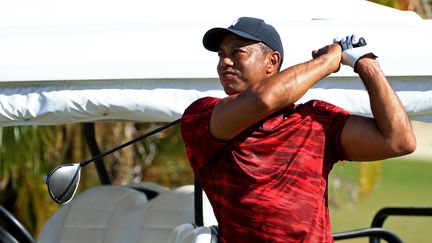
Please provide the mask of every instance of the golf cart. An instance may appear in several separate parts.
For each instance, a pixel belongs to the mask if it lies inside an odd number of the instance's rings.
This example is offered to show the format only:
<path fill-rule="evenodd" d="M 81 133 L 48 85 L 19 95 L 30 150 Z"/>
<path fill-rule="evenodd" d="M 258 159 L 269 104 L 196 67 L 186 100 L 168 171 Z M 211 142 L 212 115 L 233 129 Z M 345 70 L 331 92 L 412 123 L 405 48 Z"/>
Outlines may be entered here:
<path fill-rule="evenodd" d="M 95 187 L 84 192 L 71 202 L 79 184 L 81 168 L 93 161 L 100 163 L 97 168 L 103 184 L 103 178 L 108 178 L 102 159 L 106 155 L 127 145 L 151 135 L 178 122 L 178 120 L 170 123 L 104 153 L 98 153 L 94 137 L 88 137 L 89 146 L 93 148 L 94 157 L 79 164 L 67 164 L 59 166 L 48 175 L 46 179 L 48 191 L 53 200 L 60 204 L 65 204 L 57 213 L 48 220 L 37 242 L 122 242 L 126 240 L 130 242 L 174 242 L 178 243 L 201 242 L 217 242 L 217 222 L 211 212 L 211 207 L 201 189 L 199 184 L 184 186 L 172 189 L 149 183 L 142 183 L 124 186 L 106 185 Z M 402 241 L 395 233 L 382 227 L 388 216 L 432 216 L 432 208 L 415 208 L 384 208 L 375 215 L 370 228 L 359 229 L 333 234 L 335 241 L 363 237 L 370 237 L 370 242 L 379 243 L 382 238 L 388 242 L 401 243 Z M 8 224 L 12 232 L 6 231 L 0 226 L 0 240 L 5 243 L 24 242 L 35 242 L 30 234 L 9 211 L 0 205 L 0 219 Z M 207 220 L 204 222 L 204 214 Z"/>
<path fill-rule="evenodd" d="M 88 136 L 88 145 L 93 148 L 94 157 L 79 164 L 67 164 L 59 166 L 48 175 L 46 179 L 48 191 L 53 200 L 64 205 L 57 213 L 48 220 L 37 242 L 123 242 L 126 238 L 128 242 L 174 242 L 178 243 L 201 242 L 217 242 L 217 222 L 211 212 L 211 207 L 201 189 L 199 184 L 184 186 L 172 189 L 149 183 L 142 183 L 124 186 L 107 185 L 101 178 L 108 178 L 101 158 L 132 143 L 149 136 L 178 123 L 176 120 L 104 153 L 98 152 L 94 137 Z M 369 237 L 371 242 L 378 243 L 382 238 L 388 242 L 401 243 L 402 241 L 395 233 L 382 227 L 388 216 L 432 216 L 432 208 L 384 208 L 375 215 L 370 228 L 359 229 L 343 232 L 333 233 L 335 241 L 363 237 Z M 13 230 L 10 234 L 0 226 L 0 240 L 5 243 L 22 242 L 34 242 L 28 231 L 4 208 L 0 205 L 0 218 L 11 226 Z M 88 190 L 84 192 L 71 202 L 79 184 L 81 168 L 94 161 L 101 163 L 97 167 L 102 183 L 106 184 Z M 89 129 L 93 126 L 88 123 Z"/>
<path fill-rule="evenodd" d="M 93 122 L 107 120 L 145 122 L 175 122 L 191 102 L 202 96 L 224 97 L 214 70 L 215 60 L 214 54 L 203 50 L 201 43 L 203 32 L 215 26 L 228 26 L 236 17 L 251 15 L 265 19 L 280 30 L 287 55 L 283 64 L 287 66 L 309 59 L 311 50 L 330 42 L 336 34 L 366 33 L 368 42 L 379 57 L 383 68 L 407 110 L 412 120 L 432 122 L 432 50 L 419 45 L 412 45 L 412 40 L 432 40 L 432 22 L 421 19 L 413 13 L 394 10 L 363 1 L 318 1 L 311 5 L 309 1 L 298 1 L 299 6 L 276 9 L 270 13 L 247 8 L 231 1 L 223 1 L 214 8 L 230 5 L 233 10 L 222 9 L 210 11 L 199 1 L 159 1 L 145 4 L 129 0 L 120 3 L 113 1 L 93 1 L 85 6 L 50 2 L 48 6 L 41 3 L 11 4 L 1 7 L 0 55 L 0 126 L 50 125 L 76 123 L 86 123 L 89 147 L 94 157 L 82 164 L 93 162 L 97 165 L 102 185 L 91 189 L 73 197 L 79 184 L 81 165 L 74 164 L 61 166 L 46 178 L 53 198 L 64 205 L 46 223 L 37 242 L 121 242 L 126 240 L 131 242 L 209 242 L 217 240 L 217 224 L 209 204 L 198 185 L 187 185 L 177 188 L 169 188 L 146 182 L 124 186 L 110 185 L 103 168 L 102 153 L 95 142 Z M 300 100 L 321 99 L 340 106 L 355 114 L 371 116 L 368 97 L 358 77 L 345 66 L 340 71 L 319 83 Z M 2 240 L 7 242 L 34 241 L 22 225 L 4 208 L 0 206 L 0 216 L 14 228 L 13 232 L 0 229 Z M 370 228 L 334 234 L 336 240 L 352 237 L 375 237 L 398 243 L 397 235 L 383 228 L 381 223 Z M 386 216 L 399 212 L 430 215 L 430 209 L 416 209 L 393 208 L 384 210 Z M 75 15 L 82 9 L 91 10 L 82 14 L 78 24 Z M 262 6 L 261 1 L 251 0 L 249 6 Z M 52 6 L 58 7 L 54 17 L 49 14 Z M 186 14 L 178 9 L 196 9 Z M 278 1 L 279 6 L 287 6 L 286 1 Z M 152 9 L 143 15 L 142 9 Z M 311 16 L 297 16 L 306 12 Z M 346 7 L 345 11 L 338 10 L 342 6 Z M 15 15 L 21 11 L 27 15 Z M 366 22 L 362 16 L 369 16 Z"/>

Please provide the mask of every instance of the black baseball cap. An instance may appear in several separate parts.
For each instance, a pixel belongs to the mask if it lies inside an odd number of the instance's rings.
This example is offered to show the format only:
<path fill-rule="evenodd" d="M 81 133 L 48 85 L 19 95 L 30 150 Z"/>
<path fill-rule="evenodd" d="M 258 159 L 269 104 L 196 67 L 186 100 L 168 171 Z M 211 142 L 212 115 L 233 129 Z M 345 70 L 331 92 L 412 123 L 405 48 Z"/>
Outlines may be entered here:
<path fill-rule="evenodd" d="M 232 25 L 227 28 L 212 28 L 206 32 L 203 38 L 203 44 L 206 49 L 210 51 L 217 52 L 219 49 L 220 44 L 222 40 L 227 34 L 232 33 L 243 38 L 254 41 L 261 42 L 265 44 L 275 51 L 278 51 L 281 55 L 282 61 L 284 54 L 282 42 L 279 34 L 274 27 L 266 23 L 261 19 L 250 17 L 241 17 L 235 21 Z"/>

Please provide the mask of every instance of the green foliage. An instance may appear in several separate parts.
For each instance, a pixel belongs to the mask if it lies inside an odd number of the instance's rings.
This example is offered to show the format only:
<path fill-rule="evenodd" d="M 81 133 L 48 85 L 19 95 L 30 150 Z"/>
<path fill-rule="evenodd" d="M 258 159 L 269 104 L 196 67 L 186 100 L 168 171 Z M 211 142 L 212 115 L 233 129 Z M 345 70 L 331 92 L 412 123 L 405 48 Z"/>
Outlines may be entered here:
<path fill-rule="evenodd" d="M 194 175 L 187 159 L 182 138 L 179 129 L 179 125 L 165 131 L 158 147 L 159 152 L 154 159 L 153 165 L 143 172 L 143 181 L 151 181 L 170 187 L 175 187 L 188 184 L 193 184 Z"/>
<path fill-rule="evenodd" d="M 338 207 L 330 206 L 330 214 L 332 222 L 333 231 L 338 232 L 369 227 L 374 216 L 382 207 L 431 207 L 432 197 L 432 165 L 431 161 L 419 161 L 410 159 L 398 158 L 371 163 L 379 163 L 381 172 L 372 192 L 370 192 L 367 197 L 360 197 L 353 201 L 339 204 Z M 385 221 L 384 227 L 391 230 L 401 237 L 404 242 L 410 242 L 427 243 L 432 237 L 432 217 L 404 217 L 394 216 Z M 331 181 L 336 176 L 344 175 L 347 181 L 355 181 L 357 177 L 361 174 L 360 167 L 363 163 L 346 163 L 336 165 L 331 175 Z M 347 243 L 362 242 L 369 242 L 366 237 L 361 240 L 347 240 Z M 329 194 L 334 195 L 339 192 L 330 187 Z"/>
<path fill-rule="evenodd" d="M 50 202 L 42 178 L 54 165 L 52 161 L 61 156 L 61 149 L 55 149 L 51 144 L 55 144 L 56 139 L 62 139 L 61 134 L 47 127 L 43 127 L 39 128 L 31 126 L 24 126 L 22 127 L 10 127 L 0 128 L 0 189 L 0 203 L 14 209 L 16 215 L 21 222 L 32 232 L 39 232 L 45 220 L 57 207 L 54 203 Z"/>
<path fill-rule="evenodd" d="M 183 144 L 178 125 L 174 126 L 149 137 L 104 158 L 107 167 L 114 185 L 115 184 L 129 184 L 134 182 L 147 181 L 154 182 L 169 187 L 174 187 L 193 183 L 193 175 L 186 157 Z M 163 125 L 163 123 L 112 123 L 102 122 L 96 124 L 97 138 L 101 151 L 105 151 L 157 128 Z"/>
<path fill-rule="evenodd" d="M 57 166 L 64 163 L 80 162 L 90 157 L 86 147 L 80 124 L 57 126 L 31 126 L 9 127 L 0 128 L 0 204 L 8 207 L 36 238 L 44 222 L 60 207 L 49 198 L 43 178 Z M 184 154 L 183 143 L 179 133 L 179 127 L 175 126 L 125 148 L 118 152 L 104 158 L 111 178 L 114 184 L 127 184 L 143 180 L 152 181 L 170 187 L 193 183 L 193 176 L 188 163 Z M 100 122 L 96 124 L 96 132 L 101 151 L 106 151 L 161 125 L 156 123 L 152 124 L 145 124 Z M 82 177 L 78 193 L 99 184 L 94 166 L 88 166 L 82 173 Z"/>
<path fill-rule="evenodd" d="M 368 0 L 371 2 L 377 3 L 383 5 L 394 8 L 399 9 L 401 9 L 401 2 L 403 1 L 399 0 Z"/>

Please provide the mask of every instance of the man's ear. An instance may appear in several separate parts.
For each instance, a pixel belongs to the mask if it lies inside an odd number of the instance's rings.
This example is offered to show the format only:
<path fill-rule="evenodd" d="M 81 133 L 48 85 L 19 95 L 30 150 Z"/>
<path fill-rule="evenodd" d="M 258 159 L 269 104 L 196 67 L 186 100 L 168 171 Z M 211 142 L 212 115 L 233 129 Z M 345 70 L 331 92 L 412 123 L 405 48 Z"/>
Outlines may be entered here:
<path fill-rule="evenodd" d="M 279 67 L 281 60 L 281 56 L 279 52 L 275 51 L 274 51 L 269 54 L 267 65 L 267 72 L 270 73 L 277 71 Z"/>

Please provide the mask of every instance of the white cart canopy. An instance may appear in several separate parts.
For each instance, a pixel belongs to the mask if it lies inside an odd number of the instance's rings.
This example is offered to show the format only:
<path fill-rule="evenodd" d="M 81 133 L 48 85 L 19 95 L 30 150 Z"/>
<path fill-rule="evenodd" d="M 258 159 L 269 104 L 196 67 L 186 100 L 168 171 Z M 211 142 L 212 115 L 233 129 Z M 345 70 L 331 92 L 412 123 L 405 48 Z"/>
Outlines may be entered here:
<path fill-rule="evenodd" d="M 413 120 L 432 122 L 432 20 L 424 20 L 414 13 L 396 10 L 362 0 L 293 1 L 281 0 L 268 1 L 254 0 L 243 1 L 221 0 L 214 2 L 185 0 L 181 1 L 171 0 L 146 1 L 138 0 L 28 0 L 0 0 L 0 126 L 29 125 L 47 125 L 104 120 L 122 120 L 143 122 L 170 121 L 180 117 L 186 107 L 197 98 L 210 95 L 220 97 L 226 96 L 219 84 L 216 73 L 217 54 L 205 51 L 202 45 L 202 35 L 211 27 L 228 27 L 237 17 L 248 16 L 263 18 L 279 30 L 284 44 L 285 52 L 284 67 L 309 60 L 312 51 L 332 42 L 334 36 L 340 37 L 355 33 L 365 36 L 369 46 L 379 58 L 383 69 Z M 311 99 L 321 99 L 343 107 L 353 113 L 370 116 L 369 100 L 361 81 L 349 68 L 342 67 L 341 71 L 326 78 L 307 93 L 299 102 L 304 102 Z"/>

